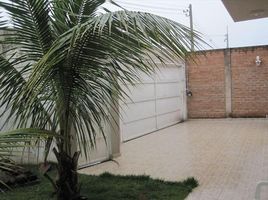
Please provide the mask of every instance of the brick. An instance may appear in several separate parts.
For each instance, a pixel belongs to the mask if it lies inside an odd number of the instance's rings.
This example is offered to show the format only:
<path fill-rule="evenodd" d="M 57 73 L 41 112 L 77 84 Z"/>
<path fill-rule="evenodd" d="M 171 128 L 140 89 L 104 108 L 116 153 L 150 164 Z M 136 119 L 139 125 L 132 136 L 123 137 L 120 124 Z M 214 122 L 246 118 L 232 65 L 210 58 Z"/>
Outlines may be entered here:
<path fill-rule="evenodd" d="M 265 117 L 268 113 L 268 46 L 258 46 L 254 47 L 235 48 L 231 49 L 231 62 L 232 84 L 232 117 Z M 221 118 L 226 116 L 225 105 L 225 74 L 224 49 L 219 50 L 211 50 L 200 53 L 198 52 L 194 54 L 195 62 L 187 61 L 189 81 L 189 89 L 193 92 L 193 96 L 188 98 L 187 102 L 188 106 L 188 112 L 189 118 Z M 256 56 L 260 56 L 262 60 L 261 66 L 256 66 L 255 61 Z"/>

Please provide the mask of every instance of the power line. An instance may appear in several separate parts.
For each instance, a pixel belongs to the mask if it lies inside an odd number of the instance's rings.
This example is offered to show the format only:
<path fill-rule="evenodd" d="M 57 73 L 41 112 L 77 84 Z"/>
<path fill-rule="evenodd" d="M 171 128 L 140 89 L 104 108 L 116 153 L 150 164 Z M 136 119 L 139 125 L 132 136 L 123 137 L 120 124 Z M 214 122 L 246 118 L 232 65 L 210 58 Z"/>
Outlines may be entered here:
<path fill-rule="evenodd" d="M 141 6 L 139 7 L 132 6 L 128 6 L 124 8 L 127 8 L 125 9 L 131 10 L 135 10 L 143 12 L 151 12 L 158 13 L 173 14 L 183 15 L 182 11 L 184 10 L 181 9 L 171 9 L 173 10 L 165 9 L 157 9 L 149 7 L 148 8 L 146 7 Z M 119 5 L 123 7 L 125 6 Z"/>
<path fill-rule="evenodd" d="M 180 13 L 179 11 L 175 12 L 177 11 L 169 11 L 161 10 L 163 11 L 159 10 L 153 10 L 147 9 L 149 10 L 137 8 L 132 7 L 134 8 L 129 7 L 126 9 L 131 10 L 143 12 L 158 13 L 166 14 L 170 14 L 183 15 L 183 13 Z"/>
<path fill-rule="evenodd" d="M 175 11 L 184 10 L 182 9 L 186 7 L 182 7 L 178 9 L 173 7 L 175 7 L 175 5 L 171 7 L 159 6 L 155 6 L 143 4 L 129 3 L 120 1 L 116 1 L 116 3 L 120 4 L 124 4 L 128 6 L 129 5 L 133 7 L 133 6 L 135 7 L 139 7 L 140 9 L 140 7 L 153 9 L 157 9 L 164 10 L 162 9 L 171 10 L 175 10 L 173 11 L 177 10 Z"/>
<path fill-rule="evenodd" d="M 215 37 L 225 37 L 227 35 L 225 34 L 207 34 L 208 36 Z"/>
<path fill-rule="evenodd" d="M 194 50 L 194 39 L 193 24 L 193 15 L 192 8 L 192 4 L 189 4 L 188 8 L 183 10 L 183 14 L 187 17 L 189 17 L 190 25 L 190 32 L 191 30 L 190 34 L 191 48 L 192 53 Z"/>
<path fill-rule="evenodd" d="M 114 2 L 118 3 L 122 3 L 124 4 L 135 5 L 140 6 L 140 5 L 144 6 L 142 5 L 148 6 L 152 6 L 152 4 L 148 4 L 144 3 L 146 4 L 128 2 L 126 1 L 117 0 Z M 170 8 L 174 8 L 175 4 L 163 4 L 155 3 L 155 1 L 153 1 L 153 6 L 155 7 L 162 8 L 164 6 L 168 6 Z M 183 7 L 185 7 L 185 5 L 180 5 Z M 159 6 L 156 6 L 157 5 Z"/>
<path fill-rule="evenodd" d="M 198 20 L 195 20 L 194 26 L 198 28 L 196 29 L 199 30 L 206 41 L 207 41 L 209 45 L 210 45 L 214 48 L 218 48 L 218 46 L 214 41 L 212 37 L 216 36 L 219 37 L 219 36 L 224 37 L 224 35 L 217 34 L 217 35 L 202 34 L 204 31 L 202 30 L 204 30 L 202 26 L 196 21 Z"/>
<path fill-rule="evenodd" d="M 140 9 L 145 10 L 160 11 L 165 12 L 169 12 L 173 13 L 171 12 L 175 13 L 173 12 L 177 13 L 181 12 L 184 10 L 180 10 L 176 9 L 178 10 L 172 9 L 174 10 L 164 9 L 159 9 L 151 8 L 147 7 L 149 8 L 145 7 L 140 7 L 128 6 L 124 6 L 120 5 L 126 9 L 131 9 L 129 8 L 134 9 Z"/>

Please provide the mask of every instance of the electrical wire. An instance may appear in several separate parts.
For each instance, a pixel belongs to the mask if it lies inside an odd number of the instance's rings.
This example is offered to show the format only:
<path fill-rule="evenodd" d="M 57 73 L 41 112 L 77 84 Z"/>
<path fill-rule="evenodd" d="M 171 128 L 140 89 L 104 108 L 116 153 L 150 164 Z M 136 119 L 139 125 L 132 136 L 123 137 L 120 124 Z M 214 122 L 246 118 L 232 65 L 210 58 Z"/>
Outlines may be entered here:
<path fill-rule="evenodd" d="M 147 9 L 133 8 L 129 7 L 126 9 L 131 10 L 143 12 L 155 13 L 158 14 L 158 13 L 165 14 L 172 14 L 181 15 L 185 15 L 182 13 L 179 12 L 181 11 L 168 11 L 162 10 L 164 11 L 158 10 L 152 10 L 148 9 L 147 11 Z"/>
<path fill-rule="evenodd" d="M 163 10 L 163 9 L 168 10 L 179 11 L 185 9 L 184 5 L 183 7 L 180 7 L 180 9 L 177 5 L 176 7 L 178 7 L 178 8 L 174 8 L 175 6 L 174 4 L 174 6 L 170 5 L 173 7 L 159 6 L 155 6 L 143 4 L 131 3 L 119 1 L 114 1 L 119 4 L 125 4 L 123 5 L 134 7 L 132 6 L 137 7 L 139 7 L 152 9 L 156 9 Z"/>
<path fill-rule="evenodd" d="M 123 7 L 124 7 L 129 10 L 141 11 L 142 12 L 147 12 L 159 14 L 170 14 L 183 15 L 183 10 L 185 10 L 186 9 L 177 8 L 179 9 L 174 9 L 174 5 L 173 8 L 161 7 L 145 5 L 131 3 L 127 3 L 119 1 L 116 2 L 116 3 Z"/>
<path fill-rule="evenodd" d="M 212 47 L 217 49 L 218 47 L 218 46 L 214 41 L 212 37 L 217 36 L 225 36 L 220 34 L 215 35 L 203 34 L 204 30 L 203 32 L 204 29 L 201 27 L 199 23 L 195 21 L 194 24 L 195 28 L 196 26 L 198 31 L 199 31 L 199 33 L 200 31 L 205 40 L 207 40 L 208 44 L 212 46 Z"/>

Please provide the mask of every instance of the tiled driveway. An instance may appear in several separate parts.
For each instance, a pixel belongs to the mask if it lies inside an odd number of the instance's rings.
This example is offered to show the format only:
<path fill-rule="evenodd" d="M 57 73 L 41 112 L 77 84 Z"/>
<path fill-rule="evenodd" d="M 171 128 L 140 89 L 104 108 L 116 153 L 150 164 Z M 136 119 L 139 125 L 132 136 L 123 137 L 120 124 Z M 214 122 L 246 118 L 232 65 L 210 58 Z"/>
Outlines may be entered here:
<path fill-rule="evenodd" d="M 82 173 L 99 174 L 106 171 L 117 174 L 146 174 L 156 178 L 177 181 L 192 176 L 199 180 L 200 186 L 194 190 L 187 199 L 190 200 L 250 200 L 254 199 L 254 194 L 257 182 L 261 180 L 268 180 L 268 119 L 221 119 L 219 120 L 191 120 L 168 128 L 126 143 L 122 144 L 122 156 L 116 159 L 119 165 L 114 162 L 108 162 L 89 168 L 81 170 Z"/>

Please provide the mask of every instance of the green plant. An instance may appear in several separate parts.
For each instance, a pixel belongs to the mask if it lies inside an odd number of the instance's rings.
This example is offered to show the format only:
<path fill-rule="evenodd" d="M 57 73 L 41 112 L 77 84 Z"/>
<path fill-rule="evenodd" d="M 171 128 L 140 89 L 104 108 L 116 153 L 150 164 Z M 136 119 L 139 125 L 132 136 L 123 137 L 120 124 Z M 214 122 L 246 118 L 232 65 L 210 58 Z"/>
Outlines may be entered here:
<path fill-rule="evenodd" d="M 97 176 L 93 175 L 79 174 L 79 179 L 82 185 L 81 193 L 90 196 L 91 199 L 98 200 L 141 200 L 145 199 L 162 200 L 182 200 L 186 198 L 192 190 L 198 186 L 198 182 L 192 178 L 188 178 L 187 180 L 180 182 L 172 182 L 155 179 L 148 176 L 136 176 L 132 175 L 128 176 L 114 175 L 107 173 Z M 1 200 L 19 200 L 23 199 L 40 200 L 54 200 L 55 198 L 51 197 L 50 194 L 52 190 L 50 182 L 39 174 L 41 180 L 39 184 L 35 184 L 31 186 L 23 187 L 16 188 L 1 195 Z M 38 174 L 37 169 L 31 166 L 31 171 Z M 54 176 L 57 172 L 53 169 L 50 173 Z"/>
<path fill-rule="evenodd" d="M 171 62 L 175 59 L 182 59 L 187 55 L 190 48 L 190 30 L 182 25 L 162 17 L 151 14 L 124 10 L 113 12 L 97 13 L 98 9 L 106 0 L 18 0 L 9 2 L 0 2 L 0 6 L 8 15 L 10 19 L 2 18 L 0 24 L 0 32 L 1 44 L 8 47 L 0 57 L 0 85 L 1 105 L 6 121 L 5 125 L 12 123 L 17 130 L 13 132 L 7 132 L 1 137 L 6 145 L 31 145 L 33 140 L 45 140 L 48 153 L 53 139 L 57 145 L 53 150 L 58 161 L 58 171 L 59 177 L 54 186 L 59 200 L 80 199 L 77 171 L 77 163 L 80 153 L 79 149 L 87 155 L 96 144 L 95 139 L 96 134 L 99 129 L 104 135 L 101 124 L 104 120 L 109 122 L 108 111 L 112 109 L 117 99 L 122 97 L 122 89 L 120 83 L 128 82 L 133 83 L 138 80 L 137 71 L 141 71 L 149 74 L 157 67 L 155 60 L 164 64 L 166 61 Z M 197 35 L 195 40 L 199 40 Z"/>

